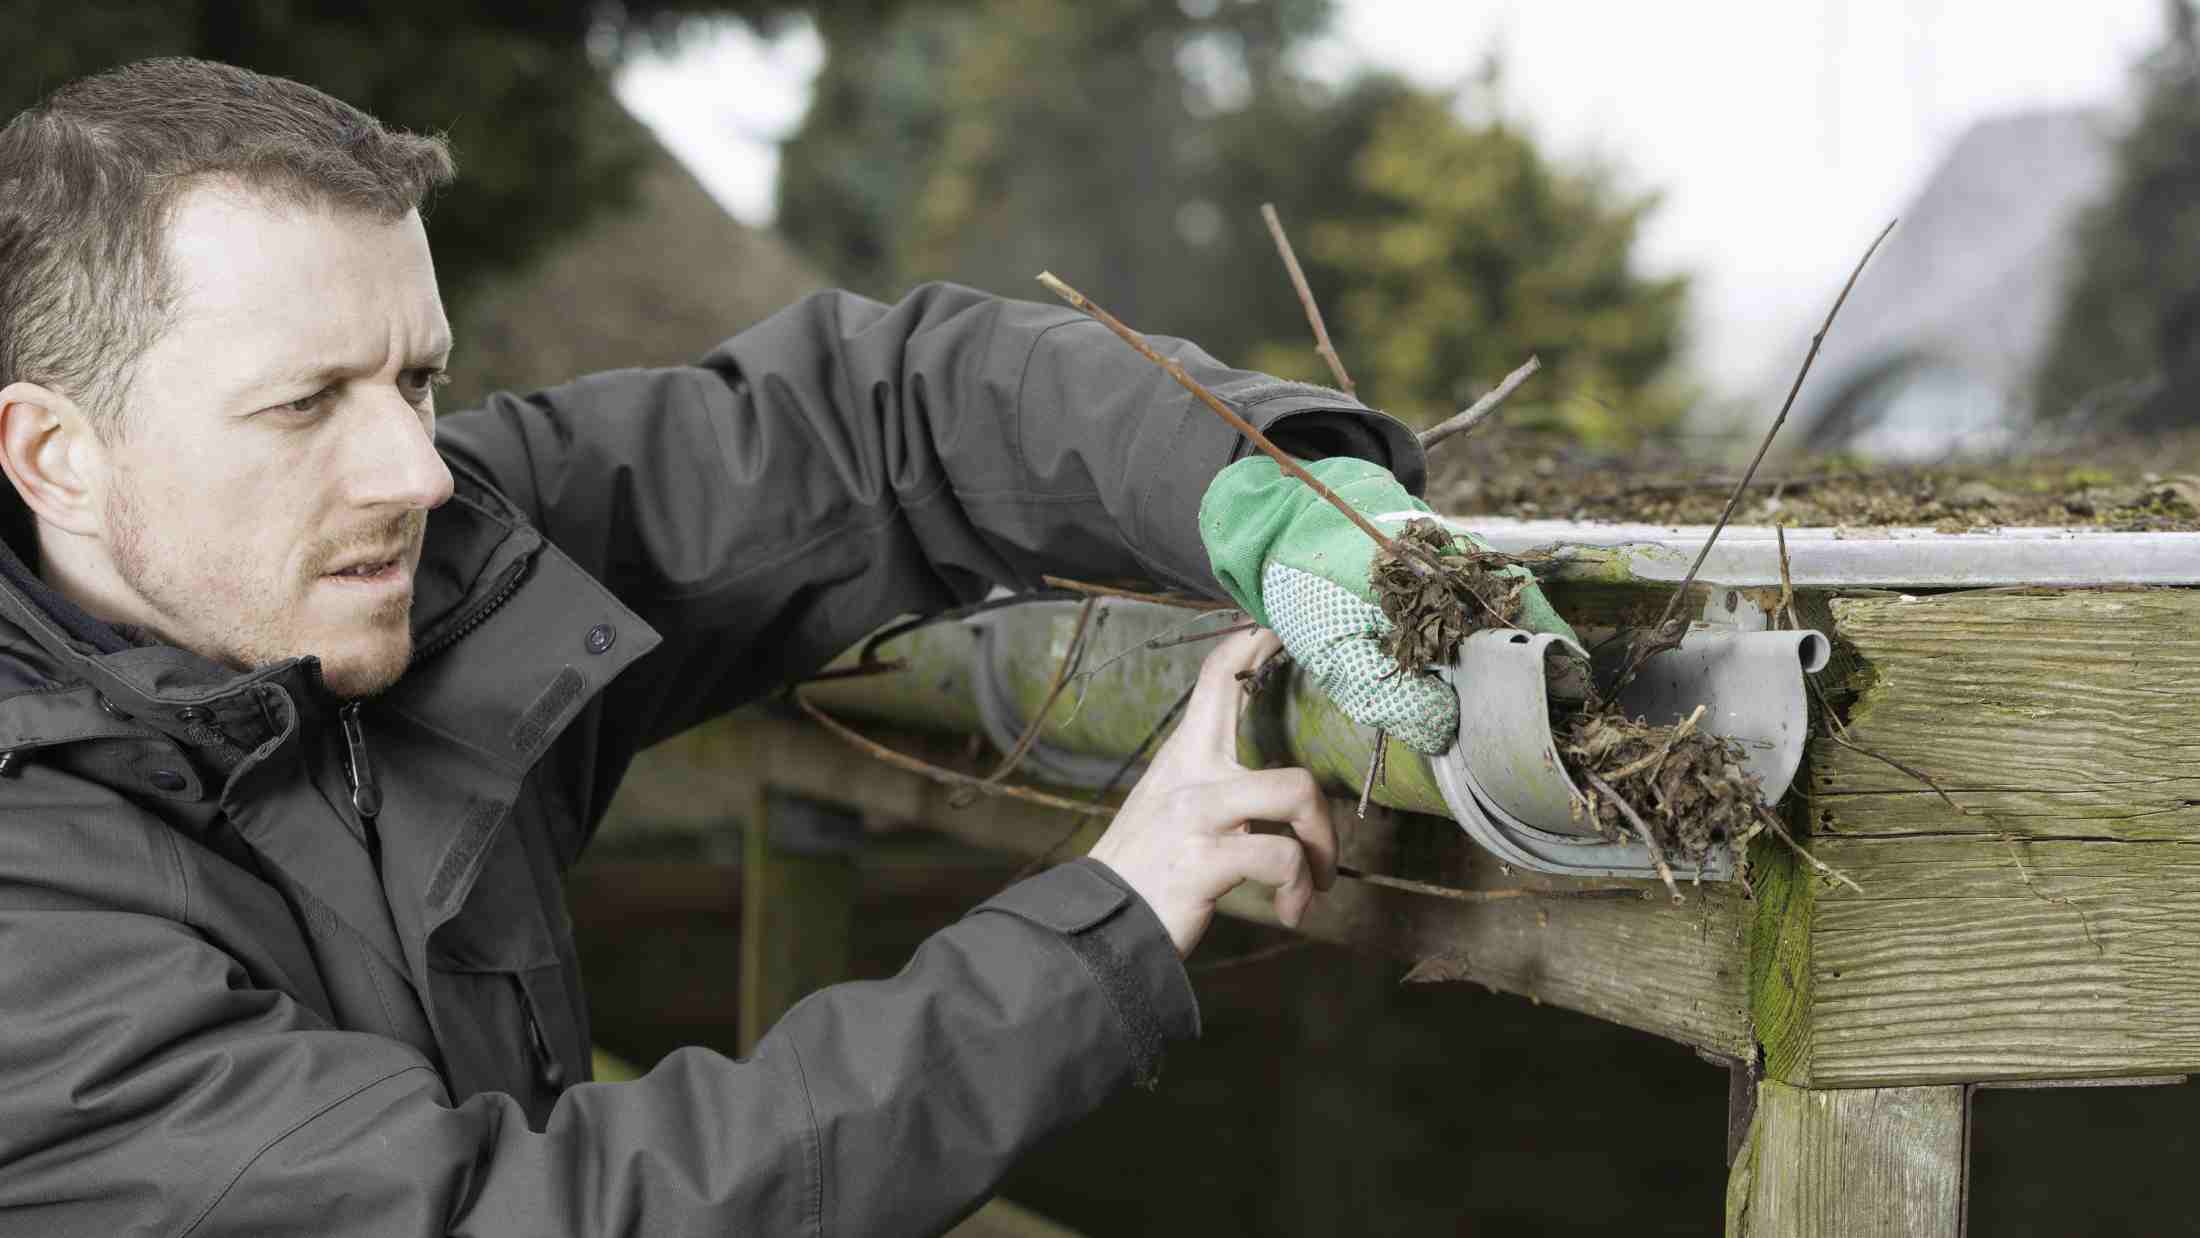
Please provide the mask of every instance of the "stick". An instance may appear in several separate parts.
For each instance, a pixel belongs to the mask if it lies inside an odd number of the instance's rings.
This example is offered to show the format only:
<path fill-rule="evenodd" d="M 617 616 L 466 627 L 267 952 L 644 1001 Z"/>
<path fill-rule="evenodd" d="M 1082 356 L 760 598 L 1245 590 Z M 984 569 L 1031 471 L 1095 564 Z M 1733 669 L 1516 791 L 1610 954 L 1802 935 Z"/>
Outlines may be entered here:
<path fill-rule="evenodd" d="M 1685 903 L 1685 898 L 1678 890 L 1674 876 L 1661 848 L 1647 824 L 1628 801 L 1595 773 L 1584 769 L 1579 772 L 1600 792 L 1610 798 L 1631 824 L 1649 852 L 1659 874 L 1667 889 L 1674 904 Z"/>
<path fill-rule="evenodd" d="M 1958 815 L 1978 815 L 1957 801 L 1933 779 L 1922 771 L 1884 754 L 1854 743 L 1845 724 L 1835 711 L 1822 685 L 1813 677 L 1806 675 L 1806 680 L 1818 700 L 1830 728 L 1827 738 L 1846 748 L 1881 762 L 1912 777 L 1933 791 Z M 1780 610 L 1785 613 L 1790 630 L 1802 631 L 1795 609 L 1789 558 L 1784 536 L 1784 526 L 1775 525 L 1779 549 L 1783 588 Z"/>
<path fill-rule="evenodd" d="M 1015 770 L 1036 742 L 1049 713 L 1070 681 L 1084 657 L 1088 631 L 1099 602 L 1098 597 L 1088 597 L 1081 606 L 1069 644 L 1057 666 L 1048 693 L 1012 747 L 994 770 L 982 780 L 987 783 L 999 783 Z"/>
<path fill-rule="evenodd" d="M 1134 644 L 1110 655 L 1097 665 L 1077 672 L 1076 678 L 1080 683 L 1080 702 L 1086 685 L 1121 661 L 1141 652 L 1160 650 L 1222 637 L 1257 628 L 1257 622 L 1250 621 L 1227 627 L 1186 634 L 1193 627 L 1216 614 L 1236 612 L 1219 610 L 1201 612 L 1185 623 L 1145 641 Z"/>
<path fill-rule="evenodd" d="M 1752 460 L 1732 492 L 1720 516 L 1677 590 L 1673 593 L 1652 632 L 1653 636 L 1631 660 L 1617 683 L 1623 685 L 1632 680 L 1635 671 L 1647 657 L 1678 644 L 1677 636 L 1669 641 L 1655 635 L 1664 631 L 1739 503 L 1787 416 L 1830 328 L 1866 264 L 1899 220 L 1891 220 L 1872 242 L 1855 265 L 1812 342 L 1776 418 L 1766 432 Z"/>
<path fill-rule="evenodd" d="M 821 670 L 798 682 L 804 684 L 833 681 L 902 671 L 908 669 L 907 659 L 896 658 L 877 662 L 861 662 L 853 666 Z"/>
<path fill-rule="evenodd" d="M 1273 203 L 1263 203 L 1260 209 L 1303 307 L 1314 335 L 1317 353 L 1324 359 L 1342 391 L 1349 396 L 1355 395 L 1355 388 L 1328 336 L 1323 318 Z"/>
<path fill-rule="evenodd" d="M 1362 790 L 1358 801 L 1356 815 L 1360 819 L 1364 819 L 1378 775 L 1381 769 L 1383 753 L 1387 740 L 1387 732 L 1378 727 L 1375 734 L 1374 749 L 1368 764 Z"/>
<path fill-rule="evenodd" d="M 1623 886 L 1604 886 L 1551 890 L 1520 888 L 1504 888 L 1468 890 L 1385 875 L 1368 873 L 1340 863 L 1336 870 L 1339 877 L 1356 880 L 1367 884 L 1464 902 L 1493 902 L 1524 898 L 1605 898 L 1621 896 L 1643 897 L 1644 892 L 1638 888 Z"/>
<path fill-rule="evenodd" d="M 1846 875 L 1817 858 L 1799 844 L 1770 811 L 1758 803 L 1755 808 L 1759 820 L 1774 834 L 1822 875 L 1847 886 L 1859 894 L 1865 893 L 1862 887 Z"/>
<path fill-rule="evenodd" d="M 1238 608 L 1234 602 L 1176 596 L 1141 592 L 1044 574 L 1041 582 L 1049 587 L 1091 596 L 1109 597 L 1177 608 L 1204 611 L 1233 610 Z"/>
<path fill-rule="evenodd" d="M 1451 437 L 1468 435 L 1492 416 L 1499 405 L 1522 383 L 1540 369 L 1540 359 L 1532 355 L 1525 363 L 1510 373 L 1506 378 L 1463 411 L 1418 435 L 1421 446 L 1426 450 Z"/>
<path fill-rule="evenodd" d="M 1140 761 L 1185 709 L 1197 685 L 1195 680 L 1194 684 L 1187 686 L 1176 700 L 1148 732 L 1134 751 L 1120 763 L 1097 793 L 1096 798 L 1104 799 Z M 1015 875 L 1015 880 L 1021 880 L 1040 870 L 1064 846 L 1082 829 L 1082 823 L 1073 823 L 1071 828 L 1060 836 L 1045 850 L 1026 863 Z"/>
<path fill-rule="evenodd" d="M 1100 322 L 1146 359 L 1155 364 L 1277 463 L 1284 473 L 1306 484 L 1391 555 L 1397 557 L 1423 578 L 1432 575 L 1437 569 L 1405 549 L 1273 443 L 1267 436 L 1213 395 L 1176 362 L 1159 354 L 1141 335 L 1052 274 L 1044 271 L 1037 280 L 1065 301 Z"/>
<path fill-rule="evenodd" d="M 1117 810 L 1110 806 L 1082 803 L 1007 783 L 989 783 L 980 778 L 946 769 L 897 751 L 863 736 L 817 707 L 798 691 L 791 694 L 799 708 L 833 734 L 882 761 L 918 774 L 943 785 L 975 788 L 983 793 L 1010 797 L 1085 816 L 1112 817 Z"/>

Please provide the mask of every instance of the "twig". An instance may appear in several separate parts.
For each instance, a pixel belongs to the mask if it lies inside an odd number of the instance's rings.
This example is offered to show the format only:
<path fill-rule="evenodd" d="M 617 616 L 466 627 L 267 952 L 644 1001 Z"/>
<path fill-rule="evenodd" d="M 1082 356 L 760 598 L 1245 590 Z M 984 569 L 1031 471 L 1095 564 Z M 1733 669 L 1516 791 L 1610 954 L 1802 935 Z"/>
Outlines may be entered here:
<path fill-rule="evenodd" d="M 1866 264 L 1899 220 L 1891 220 L 1858 260 L 1811 344 L 1777 416 L 1762 439 L 1749 466 L 1735 486 L 1721 514 L 1680 585 L 1670 597 L 1661 615 L 1620 676 L 1618 682 L 1621 687 L 1632 680 L 1643 661 L 1656 653 L 1677 646 L 1680 636 L 1665 631 L 1717 540 L 1731 518 L 1785 420 L 1830 328 Z"/>
<path fill-rule="evenodd" d="M 1356 815 L 1360 820 L 1365 818 L 1372 793 L 1383 764 L 1383 758 L 1388 736 L 1385 730 L 1378 728 L 1375 734 L 1373 751 L 1370 757 L 1357 807 Z"/>
<path fill-rule="evenodd" d="M 878 759 L 944 785 L 973 787 L 985 794 L 1004 796 L 1086 816 L 1111 817 L 1116 810 L 1108 806 L 1084 803 L 1006 783 L 989 783 L 978 777 L 946 769 L 897 751 L 862 735 L 817 707 L 800 692 L 790 694 L 800 709 L 835 735 Z"/>
<path fill-rule="evenodd" d="M 1792 850 L 1822 875 L 1847 886 L 1859 894 L 1865 893 L 1864 889 L 1845 874 L 1822 861 L 1801 846 L 1779 821 L 1776 816 L 1760 803 L 1754 806 L 1759 821 Z"/>
<path fill-rule="evenodd" d="M 1232 612 L 1208 611 L 1155 637 L 1129 646 L 1110 655 L 1096 666 L 1077 672 L 1076 679 L 1080 685 L 1080 709 L 1086 684 L 1123 660 L 1141 652 L 1160 650 L 1204 641 L 1255 629 L 1258 623 L 1250 621 L 1228 627 L 1184 635 L 1189 629 L 1213 615 Z"/>
<path fill-rule="evenodd" d="M 1240 686 L 1247 695 L 1256 695 L 1263 690 L 1276 672 L 1290 661 L 1288 650 L 1278 648 L 1252 671 L 1238 671 L 1235 677 Z"/>
<path fill-rule="evenodd" d="M 1151 728 L 1134 751 L 1119 764 L 1096 794 L 1096 798 L 1104 799 L 1141 760 L 1185 709 L 1196 687 L 1196 679 L 1193 685 L 1187 687 L 1160 719 Z M 1073 823 L 1072 827 L 1061 835 L 1043 851 L 1018 870 L 1015 879 L 1019 880 L 1039 870 L 1082 829 L 1082 823 Z"/>
<path fill-rule="evenodd" d="M 906 670 L 909 664 L 906 659 L 897 658 L 867 663 L 860 661 L 855 665 L 821 670 L 799 681 L 800 685 L 863 677 Z"/>
<path fill-rule="evenodd" d="M 1504 888 L 1469 890 L 1385 875 L 1368 873 L 1340 863 L 1336 869 L 1338 877 L 1360 881 L 1366 884 L 1464 902 L 1493 902 L 1524 898 L 1587 899 L 1629 896 L 1644 897 L 1640 888 L 1624 886 L 1601 886 L 1554 890 L 1519 888 Z"/>
<path fill-rule="evenodd" d="M 1425 451 L 1450 438 L 1469 434 L 1492 416 L 1500 404 L 1522 383 L 1540 369 L 1540 359 L 1532 355 L 1525 363 L 1513 371 L 1494 388 L 1472 403 L 1467 409 L 1420 433 L 1418 439 Z"/>
<path fill-rule="evenodd" d="M 1330 340 L 1320 311 L 1273 204 L 1263 203 L 1260 212 L 1270 231 L 1303 307 L 1315 338 L 1316 350 L 1327 364 L 1342 391 L 1349 396 L 1355 395 L 1354 385 Z"/>
<path fill-rule="evenodd" d="M 1009 751 L 994 770 L 983 778 L 984 782 L 997 784 L 1015 770 L 1036 742 L 1050 712 L 1082 662 L 1088 641 L 1088 632 L 1099 601 L 1098 597 L 1088 597 L 1081 605 L 1069 644 L 1058 664 L 1047 694 Z M 967 790 L 956 793 L 962 800 L 951 798 L 950 803 L 957 807 L 965 806 L 975 794 Z"/>
<path fill-rule="evenodd" d="M 2077 915 L 2089 944 L 2093 945 L 2098 956 L 2105 957 L 2105 948 L 2096 935 L 2089 914 L 2074 901 L 2067 897 L 2050 896 L 2040 889 L 2018 852 L 2015 836 L 2004 832 L 2000 837 L 2009 851 L 2013 862 L 2019 872 L 2021 882 L 2034 897 L 2051 904 L 2057 904 L 2067 907 Z"/>
<path fill-rule="evenodd" d="M 1234 602 L 1141 592 L 1044 574 L 1041 581 L 1051 588 L 1092 596 L 1109 597 L 1192 610 L 1209 611 L 1238 609 Z"/>
<path fill-rule="evenodd" d="M 1672 871 L 1651 829 L 1630 803 L 1598 775 L 1584 768 L 1579 771 L 1599 792 L 1610 799 L 1631 824 L 1646 847 L 1662 881 L 1668 889 L 1671 901 L 1676 905 L 1685 902 L 1685 898 L 1679 891 Z"/>
<path fill-rule="evenodd" d="M 944 622 L 949 622 L 1008 607 L 1047 601 L 1073 600 L 1075 594 L 1063 589 L 1047 589 L 987 598 L 977 602 L 904 620 L 879 630 L 866 639 L 859 653 L 857 666 L 862 667 L 888 665 L 877 658 L 877 651 L 886 644 L 913 631 Z"/>
<path fill-rule="evenodd" d="M 1185 371 L 1181 364 L 1158 353 L 1140 334 L 1052 274 L 1044 271 L 1037 280 L 1065 301 L 1100 322 L 1146 359 L 1155 364 L 1277 463 L 1284 473 L 1306 484 L 1391 555 L 1399 558 L 1421 577 L 1439 574 L 1438 566 L 1423 559 L 1416 548 L 1409 552 L 1274 444 L 1264 433 L 1236 413 Z"/>
<path fill-rule="evenodd" d="M 1827 737 L 1839 745 L 1888 765 L 1914 778 L 1937 794 L 1957 815 L 1974 815 L 1972 811 L 1956 801 L 1933 779 L 1922 771 L 1884 754 L 1855 743 L 1843 721 L 1835 711 L 1822 685 L 1807 673 L 1804 678 L 1812 690 L 1830 727 Z M 1783 526 L 1775 525 L 1782 580 L 1782 596 L 1776 614 L 1784 614 L 1790 630 L 1801 631 L 1802 626 L 1796 613 L 1789 556 Z"/>
<path fill-rule="evenodd" d="M 1151 639 L 1133 648 L 1143 651 L 1156 651 L 1220 638 L 1255 630 L 1260 626 L 1256 621 L 1246 621 L 1232 626 L 1166 639 Z"/>

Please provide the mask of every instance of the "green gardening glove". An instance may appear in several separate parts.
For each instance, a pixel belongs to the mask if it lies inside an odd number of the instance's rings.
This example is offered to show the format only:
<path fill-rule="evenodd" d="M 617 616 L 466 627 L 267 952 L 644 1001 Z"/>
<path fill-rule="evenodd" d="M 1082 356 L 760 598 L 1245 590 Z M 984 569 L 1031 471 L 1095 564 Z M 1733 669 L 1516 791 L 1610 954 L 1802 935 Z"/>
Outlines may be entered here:
<path fill-rule="evenodd" d="M 1376 544 L 1332 505 L 1265 456 L 1251 456 L 1220 471 L 1200 504 L 1200 528 L 1216 577 L 1240 607 L 1281 638 L 1287 651 L 1346 714 L 1363 725 L 1383 729 L 1422 753 L 1439 754 L 1451 745 L 1458 731 L 1458 699 L 1450 686 L 1423 667 L 1400 669 L 1378 644 L 1391 625 L 1373 598 L 1370 579 Z M 1433 514 L 1385 469 L 1364 459 L 1337 457 L 1307 463 L 1307 470 L 1369 518 L 1402 513 Z M 1573 633 L 1532 583 L 1521 593 L 1520 627 L 1573 637 Z M 1374 521 L 1387 532 L 1395 532 L 1408 517 Z M 1486 545 L 1468 534 L 1465 539 L 1486 550 Z M 1506 570 L 1526 577 L 1525 567 Z"/>

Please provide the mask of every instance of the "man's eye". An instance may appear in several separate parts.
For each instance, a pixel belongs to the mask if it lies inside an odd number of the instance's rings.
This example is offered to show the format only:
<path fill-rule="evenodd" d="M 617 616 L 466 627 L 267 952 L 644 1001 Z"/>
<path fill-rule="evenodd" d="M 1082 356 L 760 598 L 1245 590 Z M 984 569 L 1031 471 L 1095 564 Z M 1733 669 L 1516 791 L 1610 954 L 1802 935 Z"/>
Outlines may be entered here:
<path fill-rule="evenodd" d="M 307 396 L 276 406 L 282 411 L 306 414 L 322 411 L 335 394 L 334 385 L 322 388 Z"/>
<path fill-rule="evenodd" d="M 406 397 L 416 404 L 423 404 L 427 402 L 435 389 L 447 384 L 451 379 L 444 370 L 429 368 L 419 368 L 406 371 L 400 375 L 400 383 Z"/>

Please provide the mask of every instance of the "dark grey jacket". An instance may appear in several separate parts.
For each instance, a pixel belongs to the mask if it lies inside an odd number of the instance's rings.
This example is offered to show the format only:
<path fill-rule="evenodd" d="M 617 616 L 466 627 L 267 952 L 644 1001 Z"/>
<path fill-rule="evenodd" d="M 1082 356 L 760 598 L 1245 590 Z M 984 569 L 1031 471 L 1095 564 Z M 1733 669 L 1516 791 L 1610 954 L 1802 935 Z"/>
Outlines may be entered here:
<path fill-rule="evenodd" d="M 439 442 L 459 479 L 457 497 L 432 515 L 416 591 L 416 660 L 396 688 L 358 708 L 359 756 L 311 657 L 238 674 L 168 646 L 133 644 L 42 590 L 12 561 L 0 599 L 0 828 L 0 1232 L 8 1235 L 873 1234 L 936 1232 L 971 1207 L 1030 1143 L 1155 1067 L 1163 1042 L 1196 1033 L 1197 1012 L 1184 972 L 1153 913 L 1102 866 L 1080 860 L 1013 887 L 928 941 L 897 978 L 830 988 L 795 1007 L 745 1061 L 683 1049 L 631 1084 L 589 1084 L 589 1039 L 561 884 L 636 750 L 797 677 L 895 614 L 947 606 L 1049 571 L 1212 588 L 1192 519 L 1204 482 L 1241 449 L 1227 429 L 1098 327 L 1069 313 L 937 285 L 890 308 L 842 294 L 821 294 L 732 339 L 695 368 L 609 373 L 444 420 Z M 1188 366 L 1306 456 L 1350 452 L 1386 461 L 1418 487 L 1421 460 L 1409 433 L 1333 394 L 1231 370 L 1176 345 Z"/>

